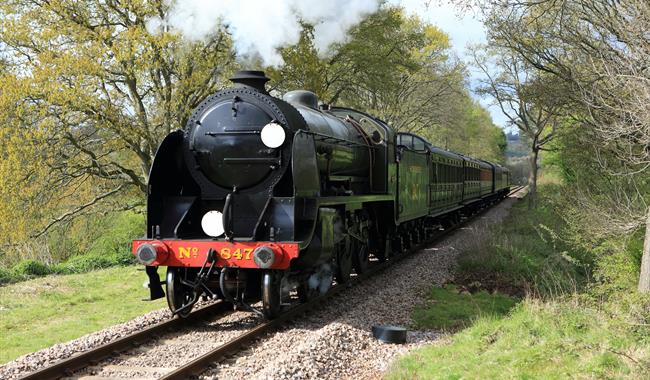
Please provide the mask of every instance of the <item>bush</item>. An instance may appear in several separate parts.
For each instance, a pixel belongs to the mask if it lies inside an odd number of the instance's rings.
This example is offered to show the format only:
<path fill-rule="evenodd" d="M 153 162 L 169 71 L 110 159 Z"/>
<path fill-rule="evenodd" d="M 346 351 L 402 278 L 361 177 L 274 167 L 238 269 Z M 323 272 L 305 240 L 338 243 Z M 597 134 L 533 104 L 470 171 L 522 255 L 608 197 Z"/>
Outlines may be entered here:
<path fill-rule="evenodd" d="M 55 266 L 54 271 L 59 274 L 82 273 L 94 270 L 117 266 L 129 265 L 134 263 L 133 255 L 130 253 L 132 239 L 136 238 L 141 235 L 144 229 L 143 222 L 144 220 L 142 215 L 128 212 L 116 215 L 108 219 L 106 223 L 108 226 L 102 234 L 90 247 L 87 252 L 76 255 L 64 262 Z"/>
<path fill-rule="evenodd" d="M 0 284 L 20 281 L 32 277 L 50 274 L 64 274 L 83 273 L 95 270 L 116 266 L 130 265 L 136 263 L 131 252 L 131 241 L 141 235 L 145 228 L 143 215 L 130 212 L 114 213 L 95 220 L 86 220 L 86 224 L 80 222 L 74 225 L 70 224 L 58 227 L 49 239 L 58 243 L 48 245 L 50 251 L 57 251 L 51 256 L 62 262 L 48 266 L 37 260 L 23 260 L 10 269 L 0 269 Z"/>
<path fill-rule="evenodd" d="M 495 225 L 491 227 L 489 236 L 484 243 L 469 246 L 460 256 L 457 279 L 464 283 L 479 281 L 490 289 L 495 288 L 508 293 L 520 295 L 531 291 L 537 295 L 548 296 L 571 293 L 585 285 L 589 278 L 593 257 L 581 248 L 570 244 L 562 233 L 565 228 L 563 220 L 559 214 L 556 200 L 550 197 L 548 193 L 557 193 L 562 188 L 547 184 L 539 187 L 544 191 L 539 194 L 540 202 L 537 208 L 529 210 L 525 201 L 514 205 L 510 214 L 501 225 Z"/>
<path fill-rule="evenodd" d="M 97 240 L 91 246 L 87 254 L 94 255 L 118 255 L 130 252 L 132 239 L 142 237 L 145 228 L 143 215 L 129 212 L 119 214 L 112 218 L 109 222 L 105 230 Z"/>
<path fill-rule="evenodd" d="M 19 263 L 13 267 L 13 271 L 18 275 L 29 276 L 43 276 L 51 273 L 50 268 L 45 264 L 41 262 L 34 260 L 24 260 Z"/>
<path fill-rule="evenodd" d="M 15 282 L 21 279 L 20 278 L 20 277 L 16 275 L 13 271 L 3 268 L 0 267 L 0 285 Z"/>
<path fill-rule="evenodd" d="M 91 253 L 84 255 L 74 256 L 65 262 L 55 266 L 54 271 L 59 274 L 82 273 L 114 266 L 121 266 L 133 264 L 134 260 L 132 254 L 128 252 L 123 252 L 121 253 L 104 254 L 98 253 Z"/>
<path fill-rule="evenodd" d="M 621 296 L 635 291 L 638 283 L 638 279 L 643 242 L 643 236 L 640 232 L 629 238 L 612 238 L 602 242 L 597 246 L 592 249 L 592 251 L 597 260 L 594 265 L 594 280 L 588 292 L 597 299 L 610 299 L 618 300 Z"/>

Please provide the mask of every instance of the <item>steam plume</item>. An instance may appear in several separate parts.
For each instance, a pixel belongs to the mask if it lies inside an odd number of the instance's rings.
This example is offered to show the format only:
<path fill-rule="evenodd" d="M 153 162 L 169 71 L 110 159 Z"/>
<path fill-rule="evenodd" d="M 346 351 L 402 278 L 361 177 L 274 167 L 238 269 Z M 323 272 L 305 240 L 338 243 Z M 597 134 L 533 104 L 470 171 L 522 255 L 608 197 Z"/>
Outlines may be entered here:
<path fill-rule="evenodd" d="M 275 66 L 281 65 L 284 61 L 276 49 L 298 43 L 302 29 L 300 22 L 305 22 L 315 26 L 314 42 L 319 54 L 326 55 L 331 44 L 345 41 L 348 30 L 378 9 L 380 0 L 283 0 L 279 1 L 261 0 L 170 0 L 170 11 L 166 20 L 154 19 L 148 21 L 148 29 L 156 30 L 164 24 L 179 30 L 187 39 L 199 40 L 214 32 L 220 25 L 227 25 L 232 36 L 238 56 L 244 58 L 259 57 L 264 65 Z"/>

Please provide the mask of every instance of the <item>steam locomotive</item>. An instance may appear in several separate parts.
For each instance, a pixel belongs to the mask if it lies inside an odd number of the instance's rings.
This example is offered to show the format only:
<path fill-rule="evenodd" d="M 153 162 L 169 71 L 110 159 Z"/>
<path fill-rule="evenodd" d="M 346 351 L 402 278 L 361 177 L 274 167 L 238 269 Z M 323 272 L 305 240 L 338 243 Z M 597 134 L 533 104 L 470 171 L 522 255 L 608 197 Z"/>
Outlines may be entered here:
<path fill-rule="evenodd" d="M 281 99 L 272 96 L 264 89 L 268 78 L 261 71 L 239 71 L 231 80 L 234 86 L 209 96 L 193 111 L 185 129 L 170 133 L 162 142 L 155 157 L 149 176 L 146 238 L 132 242 L 136 260 L 146 266 L 151 300 L 166 297 L 172 313 L 185 317 L 201 297 L 219 298 L 244 307 L 261 299 L 261 311 L 268 319 L 277 316 L 293 291 L 304 302 L 327 291 L 334 282 L 347 283 L 352 272 L 361 273 L 367 270 L 370 256 L 383 261 L 430 237 L 436 230 L 458 219 L 461 214 L 507 195 L 510 184 L 509 170 L 499 165 L 450 152 L 436 147 L 417 135 L 397 132 L 380 119 L 353 109 L 320 105 L 315 93 L 301 90 L 289 92 Z M 166 278 L 162 282 L 158 273 L 159 266 L 167 266 Z"/>

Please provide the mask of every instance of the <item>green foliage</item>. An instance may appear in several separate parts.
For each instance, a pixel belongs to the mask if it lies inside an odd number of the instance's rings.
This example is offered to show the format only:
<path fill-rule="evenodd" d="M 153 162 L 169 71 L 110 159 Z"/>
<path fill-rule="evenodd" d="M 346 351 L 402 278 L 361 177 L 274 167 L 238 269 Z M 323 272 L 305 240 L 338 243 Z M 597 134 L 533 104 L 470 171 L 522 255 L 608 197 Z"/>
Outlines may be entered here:
<path fill-rule="evenodd" d="M 313 28 L 307 24 L 298 44 L 281 50 L 285 64 L 280 68 L 268 68 L 267 72 L 272 79 L 275 88 L 282 92 L 299 88 L 303 88 L 313 91 L 324 101 L 331 104 L 338 103 L 362 108 L 366 110 L 372 107 L 372 100 L 368 99 L 374 95 L 376 101 L 394 89 L 400 88 L 401 76 L 417 71 L 422 64 L 415 52 L 427 50 L 437 59 L 443 58 L 439 51 L 449 47 L 448 37 L 436 28 L 414 19 L 407 18 L 399 7 L 384 6 L 377 13 L 371 15 L 349 31 L 347 42 L 338 44 L 332 47 L 333 53 L 328 57 L 319 57 L 313 43 Z"/>
<path fill-rule="evenodd" d="M 556 202 L 557 213 L 564 221 L 565 227 L 562 233 L 567 242 L 577 249 L 590 253 L 593 262 L 592 269 L 594 280 L 590 285 L 590 292 L 594 297 L 615 298 L 633 291 L 638 281 L 645 229 L 645 218 L 647 207 L 650 202 L 650 177 L 647 171 L 619 175 L 627 170 L 627 164 L 616 158 L 614 154 L 606 149 L 598 149 L 597 159 L 589 148 L 594 143 L 595 135 L 583 126 L 571 125 L 572 129 L 564 132 L 553 143 L 554 150 L 544 157 L 544 165 L 560 174 L 566 186 L 562 188 L 562 202 Z"/>
<path fill-rule="evenodd" d="M 2 47 L 3 71 L 0 75 L 0 177 L 9 180 L 0 182 L 0 246 L 17 246 L 50 229 L 58 222 L 67 222 L 80 215 L 109 210 L 131 209 L 143 205 L 147 179 L 153 156 L 163 137 L 170 132 L 183 127 L 192 109 L 208 95 L 223 87 L 234 66 L 229 36 L 221 29 L 201 41 L 188 42 L 173 30 L 148 31 L 146 21 L 153 17 L 165 18 L 169 8 L 168 2 L 135 0 L 117 3 L 95 0 L 83 2 L 65 1 L 25 2 L 18 0 L 0 1 L 0 43 Z"/>
<path fill-rule="evenodd" d="M 576 249 L 568 244 L 556 231 L 560 231 L 566 226 L 558 212 L 556 192 L 561 192 L 562 188 L 556 185 L 542 185 L 540 206 L 535 209 L 529 209 L 523 201 L 514 205 L 510 214 L 502 224 L 493 227 L 490 231 L 485 243 L 467 250 L 459 257 L 459 277 L 481 281 L 481 278 L 489 278 L 499 282 L 497 285 L 507 289 L 511 288 L 531 290 L 541 295 L 553 295 L 570 293 L 574 291 L 586 281 L 589 275 L 589 269 L 593 259 L 581 249 Z"/>
<path fill-rule="evenodd" d="M 102 255 L 130 252 L 132 239 L 142 236 L 145 226 L 143 214 L 127 213 L 123 213 L 115 216 L 109 221 L 109 227 L 93 244 L 89 250 L 89 254 Z"/>
<path fill-rule="evenodd" d="M 644 231 L 638 230 L 630 236 L 619 236 L 595 238 L 579 226 L 597 223 L 592 220 L 574 220 L 570 211 L 576 206 L 564 197 L 571 192 L 570 186 L 551 183 L 548 173 L 541 178 L 539 206 L 531 211 L 524 203 L 517 203 L 504 223 L 492 228 L 486 243 L 478 247 L 471 247 L 459 257 L 459 277 L 471 280 L 479 280 L 486 277 L 497 279 L 501 287 L 523 289 L 545 297 L 587 291 L 585 294 L 600 300 L 619 297 L 634 291 L 638 278 Z"/>
<path fill-rule="evenodd" d="M 141 236 L 144 229 L 144 215 L 131 212 L 122 212 L 114 214 L 109 214 L 102 217 L 82 218 L 78 219 L 73 223 L 68 223 L 58 226 L 48 237 L 46 246 L 50 255 L 48 260 L 38 259 L 26 259 L 21 261 L 10 270 L 4 269 L 0 273 L 0 284 L 14 282 L 37 276 L 42 276 L 50 273 L 63 274 L 81 273 L 109 267 L 129 265 L 134 263 L 134 256 L 130 253 L 132 240 Z M 15 254 L 12 259 L 19 257 Z"/>
<path fill-rule="evenodd" d="M 29 276 L 43 276 L 49 274 L 51 271 L 49 267 L 44 263 L 33 260 L 26 260 L 22 261 L 12 268 L 15 274 L 20 275 L 28 277 Z"/>
<path fill-rule="evenodd" d="M 385 377 L 389 379 L 512 379 L 606 378 L 629 379 L 647 378 L 650 374 L 649 366 L 650 356 L 645 348 L 647 344 L 642 335 L 650 332 L 647 327 L 638 333 L 618 327 L 596 310 L 572 303 L 546 303 L 528 300 L 511 312 L 508 317 L 502 319 L 492 316 L 484 316 L 467 329 L 453 336 L 449 344 L 429 346 L 415 351 L 399 360 Z"/>
<path fill-rule="evenodd" d="M 319 57 L 313 45 L 313 28 L 307 25 L 297 45 L 283 49 L 284 67 L 267 69 L 274 88 L 281 92 L 301 88 L 313 91 L 326 103 L 360 109 L 385 120 L 396 130 L 420 134 L 436 145 L 481 158 L 499 162 L 503 161 L 505 138 L 501 129 L 494 125 L 488 112 L 472 99 L 466 85 L 467 73 L 463 64 L 452 57 L 448 36 L 438 28 L 415 17 L 407 17 L 401 7 L 383 6 L 378 12 L 370 16 L 350 31 L 348 41 L 335 46 L 333 56 Z"/>
<path fill-rule="evenodd" d="M 0 285 L 5 285 L 3 284 L 14 282 L 19 280 L 20 278 L 18 275 L 17 277 L 14 271 L 0 267 Z"/>
<path fill-rule="evenodd" d="M 62 263 L 48 265 L 39 261 L 29 259 L 21 261 L 11 269 L 5 269 L 0 267 L 0 285 L 22 281 L 51 274 L 66 274 L 84 273 L 100 269 L 108 268 L 116 266 L 127 266 L 135 263 L 133 255 L 126 250 L 121 252 L 108 252 L 107 254 L 97 253 L 92 253 L 74 256 Z"/>
<path fill-rule="evenodd" d="M 462 91 L 455 96 L 450 96 L 448 100 L 451 104 L 443 107 L 449 119 L 444 119 L 444 123 L 434 120 L 432 125 L 422 129 L 419 133 L 435 145 L 454 151 L 495 162 L 503 163 L 507 144 L 505 134 L 502 129 L 494 124 L 488 111 L 482 107 L 479 103 L 471 98 L 469 94 Z"/>
<path fill-rule="evenodd" d="M 120 253 L 98 254 L 89 253 L 91 254 L 75 256 L 63 263 L 53 266 L 52 270 L 56 273 L 62 274 L 83 273 L 99 269 L 109 268 L 115 266 L 122 266 L 134 264 L 133 254 L 125 252 Z"/>
<path fill-rule="evenodd" d="M 84 242 L 88 247 L 87 252 L 81 252 L 62 263 L 54 266 L 53 269 L 56 273 L 66 274 L 73 273 L 81 273 L 118 265 L 128 265 L 134 263 L 133 256 L 130 252 L 132 240 L 142 235 L 144 228 L 144 215 L 128 212 L 107 216 L 99 225 L 101 230 L 94 233 L 100 235 L 93 242 Z"/>
<path fill-rule="evenodd" d="M 593 254 L 597 259 L 594 264 L 594 282 L 590 285 L 589 294 L 599 299 L 603 299 L 611 298 L 615 301 L 622 294 L 628 293 L 636 288 L 638 280 L 643 242 L 643 231 L 640 231 L 629 238 L 612 238 L 604 241 L 593 248 Z"/>
<path fill-rule="evenodd" d="M 0 363 L 4 363 L 22 355 L 59 343 L 74 339 L 109 326 L 124 322 L 150 311 L 165 307 L 165 299 L 149 302 L 141 302 L 149 293 L 141 286 L 146 276 L 137 266 L 128 266 L 95 271 L 91 273 L 62 276 L 49 276 L 0 287 Z"/>
<path fill-rule="evenodd" d="M 76 241 L 71 244 L 78 247 L 87 247 L 86 252 L 80 252 L 64 262 L 53 267 L 54 272 L 63 274 L 78 273 L 120 265 L 127 265 L 135 263 L 131 251 L 131 241 L 141 235 L 144 228 L 144 215 L 127 212 L 107 216 L 96 225 L 96 229 L 92 230 L 93 240 L 78 241 L 84 236 L 77 234 L 73 235 Z"/>
<path fill-rule="evenodd" d="M 452 330 L 469 325 L 477 319 L 482 317 L 506 315 L 516 303 L 515 299 L 499 293 L 491 294 L 485 291 L 480 291 L 472 294 L 453 285 L 448 285 L 442 288 L 435 287 L 428 294 L 424 304 L 417 307 L 412 316 L 416 328 L 423 329 Z"/>

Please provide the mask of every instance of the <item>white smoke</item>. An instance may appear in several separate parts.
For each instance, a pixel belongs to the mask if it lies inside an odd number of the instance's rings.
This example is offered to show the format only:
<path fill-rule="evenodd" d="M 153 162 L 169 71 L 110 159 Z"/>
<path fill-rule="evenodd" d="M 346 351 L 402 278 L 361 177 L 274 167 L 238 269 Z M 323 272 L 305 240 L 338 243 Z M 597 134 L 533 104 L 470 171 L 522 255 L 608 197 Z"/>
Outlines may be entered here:
<path fill-rule="evenodd" d="M 317 50 L 321 56 L 325 56 L 333 43 L 346 41 L 348 30 L 377 10 L 381 0 L 282 0 L 278 1 L 266 0 L 171 0 L 170 11 L 166 19 L 150 19 L 147 24 L 148 29 L 153 32 L 163 26 L 169 26 L 178 30 L 188 39 L 199 40 L 215 32 L 220 25 L 227 25 L 232 36 L 237 54 L 243 58 L 259 57 L 264 65 L 279 66 L 284 62 L 277 49 L 298 43 L 302 29 L 300 21 L 314 25 L 314 42 Z"/>

